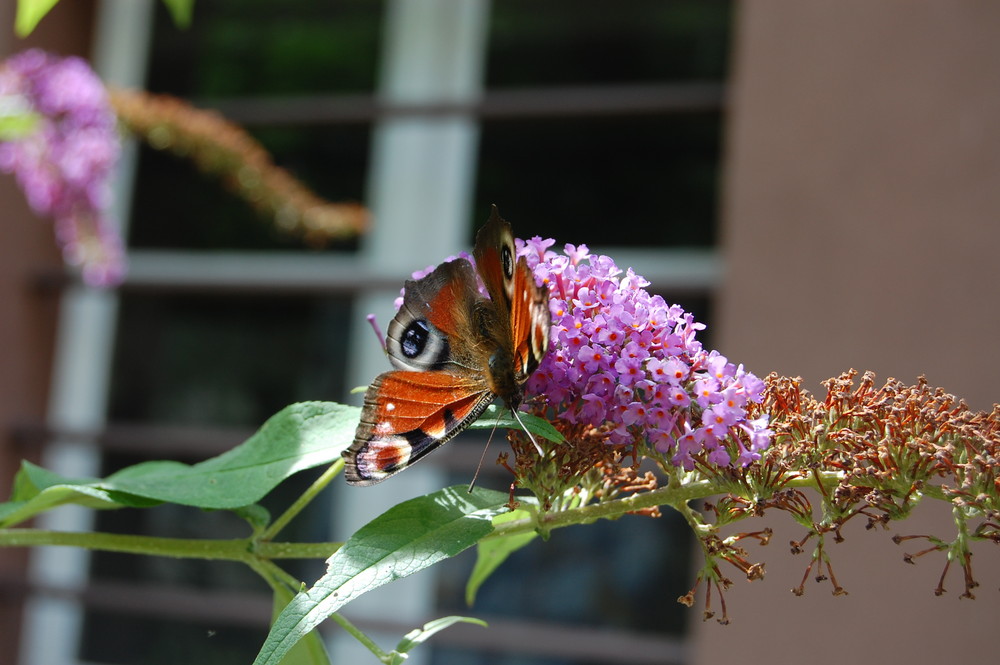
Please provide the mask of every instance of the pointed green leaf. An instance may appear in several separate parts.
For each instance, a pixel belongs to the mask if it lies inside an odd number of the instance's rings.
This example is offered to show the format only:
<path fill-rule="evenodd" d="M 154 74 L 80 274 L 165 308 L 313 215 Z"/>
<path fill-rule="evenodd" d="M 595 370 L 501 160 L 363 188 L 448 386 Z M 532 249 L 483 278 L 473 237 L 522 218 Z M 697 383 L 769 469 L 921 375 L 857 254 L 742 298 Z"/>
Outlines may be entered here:
<path fill-rule="evenodd" d="M 466 586 L 465 598 L 468 605 L 473 605 L 478 590 L 485 581 L 512 553 L 525 546 L 537 536 L 537 532 L 532 532 L 517 534 L 498 538 L 494 537 L 480 542 L 477 546 L 477 560 Z M 522 508 L 510 512 L 498 515 L 493 520 L 494 525 L 524 519 L 530 517 L 530 513 Z"/>
<path fill-rule="evenodd" d="M 108 492 L 100 489 L 86 486 L 56 485 L 47 488 L 28 501 L 13 501 L 0 504 L 0 527 L 9 527 L 25 521 L 42 512 L 61 505 L 70 504 L 75 504 L 97 509 L 120 508 L 124 505 L 111 496 Z"/>
<path fill-rule="evenodd" d="M 170 13 L 175 25 L 181 28 L 186 28 L 190 27 L 193 11 L 194 0 L 162 0 Z"/>
<path fill-rule="evenodd" d="M 299 642 L 289 651 L 281 662 L 281 665 L 329 665 L 330 660 L 321 636 L 318 631 L 312 631 Z M 279 616 L 281 612 L 295 596 L 295 592 L 283 587 L 275 591 L 273 601 L 272 623 Z"/>
<path fill-rule="evenodd" d="M 423 627 L 409 632 L 399 643 L 391 656 L 390 665 L 402 665 L 407 658 L 406 654 L 415 647 L 424 642 L 438 632 L 459 622 L 475 624 L 487 628 L 487 623 L 477 618 L 457 616 L 447 616 L 426 623 Z"/>
<path fill-rule="evenodd" d="M 17 33 L 17 37 L 27 37 L 35 27 L 56 4 L 60 0 L 17 0 L 17 14 L 14 18 L 14 29 Z"/>
<path fill-rule="evenodd" d="M 366 592 L 399 578 L 407 576 L 457 554 L 474 544 L 493 529 L 491 519 L 505 509 L 507 494 L 479 488 L 470 493 L 464 485 L 445 489 L 398 504 L 357 531 L 327 562 L 327 571 L 311 589 L 297 595 L 288 605 L 275 622 L 253 665 L 277 665 L 296 642 L 345 604 Z"/>
<path fill-rule="evenodd" d="M 148 507 L 161 502 L 116 491 L 110 491 L 99 486 L 99 481 L 68 479 L 25 461 L 15 478 L 12 500 L 0 505 L 0 527 L 9 527 L 24 521 L 41 512 L 66 504 L 75 504 L 96 509 L 111 509 L 125 507 Z"/>
<path fill-rule="evenodd" d="M 287 407 L 271 418 L 247 441 L 226 453 L 192 466 L 174 462 L 150 462 L 130 467 L 108 477 L 102 486 L 162 501 L 208 508 L 233 508 L 257 502 L 283 480 L 297 472 L 336 460 L 352 441 L 360 415 L 359 408 L 328 402 L 303 402 Z"/>
<path fill-rule="evenodd" d="M 81 503 L 95 508 L 144 507 L 161 501 L 212 509 L 232 509 L 256 503 L 281 482 L 296 472 L 338 460 L 341 452 L 352 443 L 360 412 L 359 408 L 326 402 L 306 402 L 290 405 L 268 420 L 259 431 L 242 444 L 223 454 L 195 465 L 188 465 L 172 461 L 150 461 L 126 468 L 104 479 L 68 479 L 29 463 L 23 463 L 11 502 L 0 504 L 0 525 L 9 526 L 50 508 L 67 503 Z"/>
<path fill-rule="evenodd" d="M 45 15 L 57 4 L 58 0 L 18 0 L 15 21 L 15 28 L 16 34 L 20 37 L 24 37 L 30 34 Z"/>

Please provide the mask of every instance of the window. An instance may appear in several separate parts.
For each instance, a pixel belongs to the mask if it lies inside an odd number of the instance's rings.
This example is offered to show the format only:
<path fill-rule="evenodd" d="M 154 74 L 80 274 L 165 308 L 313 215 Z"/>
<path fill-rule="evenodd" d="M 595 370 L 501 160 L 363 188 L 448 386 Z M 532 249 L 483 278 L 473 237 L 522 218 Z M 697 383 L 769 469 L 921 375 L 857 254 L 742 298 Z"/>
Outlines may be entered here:
<path fill-rule="evenodd" d="M 467 245 L 494 202 L 520 233 L 591 245 L 651 278 L 655 289 L 705 319 L 717 270 L 713 252 L 729 5 L 722 2 L 640 0 L 614 8 L 593 0 L 424 3 L 351 1 L 328 3 L 230 0 L 197 4 L 191 29 L 178 31 L 158 4 L 148 30 L 150 49 L 146 87 L 219 108 L 252 130 L 281 164 L 329 199 L 367 200 L 379 225 L 368 238 L 319 250 L 304 248 L 184 164 L 145 147 L 138 152 L 130 227 L 133 275 L 99 313 L 115 346 L 95 372 L 108 375 L 107 405 L 96 399 L 101 434 L 81 447 L 99 474 L 151 457 L 195 461 L 230 448 L 283 405 L 302 399 L 344 400 L 348 389 L 381 371 L 385 359 L 361 333 L 363 314 L 377 306 L 383 319 L 405 275 Z M 675 603 L 688 581 L 688 536 L 670 518 L 639 524 L 632 518 L 585 530 L 568 530 L 518 553 L 483 587 L 476 608 L 466 609 L 461 600 L 470 554 L 344 611 L 364 629 L 385 629 L 390 640 L 435 615 L 458 613 L 489 617 L 492 628 L 445 631 L 414 659 L 429 663 L 673 662 L 682 659 L 686 611 Z M 61 662 L 109 663 L 249 662 L 266 635 L 269 597 L 250 572 L 232 564 L 147 559 L 100 553 L 75 559 L 79 574 L 51 588 L 73 600 L 38 603 L 29 622 L 28 664 L 57 649 Z M 482 448 L 467 434 L 459 445 L 377 489 L 334 489 L 291 526 L 302 540 L 341 538 L 386 506 L 418 492 L 470 479 Z M 213 537 L 242 535 L 242 525 L 228 516 L 164 506 L 149 511 L 119 511 L 77 518 L 102 530 Z M 58 645 L 29 637 L 55 611 L 74 627 Z M 322 563 L 311 562 L 292 571 L 308 581 L 319 576 Z M 295 492 L 291 483 L 265 502 L 276 507 Z M 101 37 L 107 50 L 125 37 L 114 31 Z"/>

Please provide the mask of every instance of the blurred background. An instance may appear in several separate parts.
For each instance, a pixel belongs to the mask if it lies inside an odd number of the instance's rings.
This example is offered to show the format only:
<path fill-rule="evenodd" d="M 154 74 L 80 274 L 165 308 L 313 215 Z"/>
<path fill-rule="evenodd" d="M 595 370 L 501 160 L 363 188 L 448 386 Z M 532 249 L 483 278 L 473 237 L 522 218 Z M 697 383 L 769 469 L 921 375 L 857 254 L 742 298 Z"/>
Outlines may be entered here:
<path fill-rule="evenodd" d="M 141 0 L 62 1 L 27 41 L 0 30 L 0 56 L 34 46 L 87 56 L 107 82 L 182 97 L 242 124 L 288 169 L 328 200 L 364 202 L 375 219 L 370 234 L 321 249 L 305 246 L 182 161 L 144 146 L 128 148 L 115 204 L 129 236 L 130 276 L 117 292 L 94 292 L 65 282 L 50 226 L 33 218 L 11 177 L 0 178 L 0 200 L 9 218 L 0 228 L 0 492 L 6 493 L 22 457 L 72 476 L 98 476 L 146 459 L 200 460 L 231 448 L 283 405 L 306 399 L 349 400 L 348 391 L 387 367 L 363 316 L 374 311 L 384 324 L 405 276 L 467 246 L 495 202 L 518 234 L 586 244 L 647 276 L 655 290 L 709 324 L 704 341 L 755 372 L 799 375 L 817 393 L 822 380 L 855 366 L 913 383 L 920 374 L 983 410 L 995 401 L 1000 183 L 1000 5 L 986 2 L 633 0 L 625 4 L 588 0 L 340 0 L 198 0 L 190 28 L 178 29 L 160 4 Z M 710 663 L 736 657 L 753 662 L 931 662 L 948 656 L 989 657 L 1000 583 L 995 546 L 974 559 L 981 597 L 958 602 L 962 583 L 953 569 L 946 597 L 932 596 L 944 560 L 905 567 L 888 535 L 846 530 L 847 543 L 831 548 L 835 572 L 851 595 L 834 599 L 823 584 L 810 584 L 805 598 L 790 596 L 808 562 L 786 555 L 785 543 L 803 534 L 776 519 L 774 544 L 751 555 L 768 563 L 766 579 L 750 585 L 738 579 L 727 597 L 733 624 L 724 628 L 677 604 L 700 562 L 682 524 L 668 515 L 565 530 L 516 554 L 484 586 L 474 608 L 461 600 L 472 553 L 372 593 L 343 613 L 389 646 L 411 628 L 450 612 L 486 618 L 492 626 L 449 628 L 412 656 L 413 662 L 441 664 Z M 239 565 L 41 550 L 0 553 L 0 662 L 36 664 L 249 663 L 265 637 L 271 604 L 265 585 Z M 289 540 L 339 540 L 399 500 L 471 478 L 482 447 L 471 433 L 418 467 L 376 488 L 331 487 L 284 535 Z M 246 527 L 232 516 L 167 506 L 97 515 L 69 509 L 46 517 L 39 526 L 190 537 L 243 537 Z M 903 533 L 948 532 L 948 515 L 928 514 L 893 527 Z M 332 629 L 327 632 L 335 662 L 369 662 Z M 286 504 L 316 476 L 304 473 L 265 501 L 274 510 Z M 308 582 L 322 574 L 321 564 L 303 562 L 292 571 Z M 0 0 L 0 14 L 13 26 L 14 1 Z M 508 481 L 499 473 L 481 484 L 504 489 Z"/>

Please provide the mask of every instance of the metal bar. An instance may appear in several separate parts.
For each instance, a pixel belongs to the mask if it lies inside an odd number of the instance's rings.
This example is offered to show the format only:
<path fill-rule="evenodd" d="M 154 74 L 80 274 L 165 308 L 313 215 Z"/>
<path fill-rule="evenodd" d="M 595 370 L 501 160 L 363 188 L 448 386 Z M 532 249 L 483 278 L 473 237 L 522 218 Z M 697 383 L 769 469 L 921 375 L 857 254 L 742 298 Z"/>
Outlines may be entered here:
<path fill-rule="evenodd" d="M 484 121 L 496 120 L 545 119 L 571 117 L 633 115 L 722 111 L 726 102 L 725 86 L 717 83 L 696 82 L 692 83 L 604 86 L 561 86 L 541 88 L 485 91 L 476 101 L 410 103 L 385 101 L 374 95 L 324 95 L 285 97 L 278 99 L 249 97 L 236 99 L 200 100 L 199 105 L 219 111 L 229 119 L 246 126 L 353 124 L 368 123 L 387 118 L 408 117 L 471 116 Z"/>
<path fill-rule="evenodd" d="M 395 274 L 373 269 L 372 264 L 352 254 L 312 254 L 300 252 L 207 252 L 136 250 L 130 253 L 130 270 L 121 289 L 128 293 L 140 292 L 253 294 L 338 295 L 351 296 L 365 292 L 400 289 L 410 274 L 403 269 Z M 716 251 L 707 249 L 636 250 L 632 249 L 595 248 L 594 252 L 613 256 L 620 267 L 630 267 L 650 281 L 653 290 L 701 294 L 713 292 L 722 278 L 722 260 Z M 39 274 L 38 283 L 44 289 L 61 289 L 72 282 L 64 272 Z"/>

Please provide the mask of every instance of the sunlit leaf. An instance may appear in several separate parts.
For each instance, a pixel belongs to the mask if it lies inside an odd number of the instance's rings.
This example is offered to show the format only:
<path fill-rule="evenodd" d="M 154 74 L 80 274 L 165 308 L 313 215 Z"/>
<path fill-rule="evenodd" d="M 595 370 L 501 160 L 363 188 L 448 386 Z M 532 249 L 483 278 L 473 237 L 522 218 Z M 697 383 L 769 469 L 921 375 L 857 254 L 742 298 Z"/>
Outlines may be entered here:
<path fill-rule="evenodd" d="M 18 0 L 15 21 L 15 31 L 18 36 L 24 37 L 30 34 L 45 15 L 57 4 L 58 0 Z"/>
<path fill-rule="evenodd" d="M 423 627 L 407 633 L 391 655 L 390 665 L 402 665 L 406 660 L 406 654 L 415 647 L 424 642 L 438 632 L 459 622 L 475 624 L 487 628 L 487 623 L 477 618 L 457 616 L 447 616 L 426 623 Z"/>
<path fill-rule="evenodd" d="M 318 631 L 313 631 L 307 635 L 292 648 L 281 661 L 281 665 L 330 665 L 330 660 L 321 636 Z M 272 622 L 276 619 L 288 604 L 295 596 L 295 592 L 283 587 L 274 592 L 273 603 Z"/>
<path fill-rule="evenodd" d="M 181 28 L 187 28 L 190 26 L 193 13 L 194 0 L 163 0 L 175 24 Z"/>
<path fill-rule="evenodd" d="M 304 636 L 341 607 L 364 593 L 394 580 L 407 576 L 461 552 L 492 531 L 492 518 L 504 510 L 508 499 L 507 494 L 479 488 L 470 493 L 464 485 L 445 489 L 398 504 L 357 531 L 327 562 L 327 571 L 313 587 L 297 595 L 276 620 L 254 664 L 259 665 L 277 665 L 288 651 Z"/>

